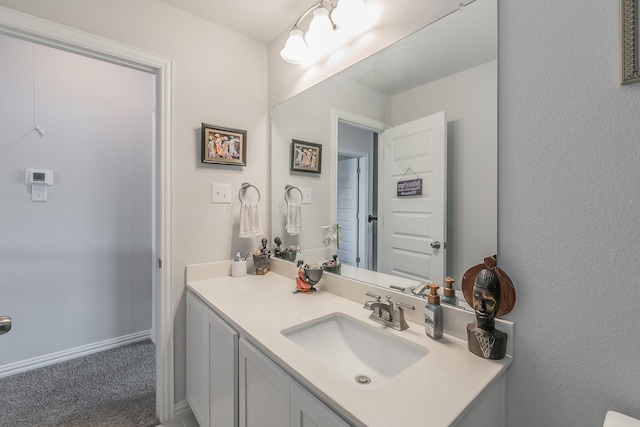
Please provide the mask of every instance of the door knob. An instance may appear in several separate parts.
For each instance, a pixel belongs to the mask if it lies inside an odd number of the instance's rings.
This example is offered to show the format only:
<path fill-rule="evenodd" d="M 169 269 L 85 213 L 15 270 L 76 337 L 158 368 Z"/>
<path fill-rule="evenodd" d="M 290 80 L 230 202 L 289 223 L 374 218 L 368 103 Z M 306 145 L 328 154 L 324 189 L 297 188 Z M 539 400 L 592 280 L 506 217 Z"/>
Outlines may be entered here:
<path fill-rule="evenodd" d="M 373 221 L 377 221 L 378 217 L 376 216 L 372 216 L 374 215 L 369 214 L 367 218 L 367 220 L 369 223 Z"/>
<path fill-rule="evenodd" d="M 6 316 L 0 316 L 0 335 L 4 334 L 10 331 L 12 325 L 12 321 L 10 317 Z"/>
<path fill-rule="evenodd" d="M 436 249 L 440 249 L 441 247 L 441 243 L 439 241 L 435 241 L 430 244 L 431 248 Z"/>

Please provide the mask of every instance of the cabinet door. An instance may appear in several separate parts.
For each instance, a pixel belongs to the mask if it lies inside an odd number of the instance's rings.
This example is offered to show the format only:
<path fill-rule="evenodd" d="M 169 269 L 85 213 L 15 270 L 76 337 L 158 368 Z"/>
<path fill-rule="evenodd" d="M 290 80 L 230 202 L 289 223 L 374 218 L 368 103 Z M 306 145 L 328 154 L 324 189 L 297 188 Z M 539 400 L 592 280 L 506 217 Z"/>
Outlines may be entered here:
<path fill-rule="evenodd" d="M 187 297 L 187 400 L 198 422 L 201 427 L 210 427 L 210 422 L 209 392 L 210 388 L 210 332 L 209 313 L 206 307 L 188 292 Z"/>
<path fill-rule="evenodd" d="M 263 427 L 267 426 L 280 427 L 285 427 L 290 425 L 289 419 L 290 415 L 289 404 L 289 386 L 292 380 L 276 365 L 246 340 L 240 338 L 239 347 L 239 401 L 240 427 Z"/>
<path fill-rule="evenodd" d="M 330 408 L 325 405 L 308 391 L 296 382 L 292 382 L 290 391 L 291 395 L 290 403 L 291 417 L 290 415 L 291 427 L 348 427 L 348 424 L 334 413 Z"/>
<path fill-rule="evenodd" d="M 228 325 L 225 321 L 215 314 L 211 312 L 210 335 L 210 394 L 210 427 L 238 427 L 238 333 Z"/>
<path fill-rule="evenodd" d="M 187 297 L 187 400 L 198 422 L 201 427 L 238 427 L 238 401 L 237 397 L 238 371 L 238 333 L 192 294 L 188 292 Z"/>

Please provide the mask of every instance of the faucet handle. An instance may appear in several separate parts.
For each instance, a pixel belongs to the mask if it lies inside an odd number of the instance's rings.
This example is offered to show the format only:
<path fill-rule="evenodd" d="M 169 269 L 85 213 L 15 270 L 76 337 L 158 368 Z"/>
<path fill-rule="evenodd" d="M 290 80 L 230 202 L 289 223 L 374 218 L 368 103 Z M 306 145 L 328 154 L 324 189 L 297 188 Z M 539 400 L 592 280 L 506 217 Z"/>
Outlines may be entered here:
<path fill-rule="evenodd" d="M 370 292 L 367 292 L 366 295 L 377 299 L 377 301 L 379 301 L 381 297 L 381 296 L 374 294 Z"/>
<path fill-rule="evenodd" d="M 364 306 L 362 307 L 368 310 L 372 310 L 372 308 L 371 306 L 373 303 L 380 302 L 381 296 L 374 294 L 370 292 L 367 292 L 366 295 L 377 299 L 374 301 L 369 301 L 365 302 Z"/>
<path fill-rule="evenodd" d="M 421 297 L 426 298 L 426 294 L 428 293 L 428 289 L 427 285 L 428 285 L 426 282 L 412 288 L 411 291 L 414 295 Z"/>
<path fill-rule="evenodd" d="M 400 302 L 396 302 L 396 306 L 397 305 L 399 309 L 404 308 L 412 310 L 415 310 L 415 306 L 414 306 Z"/>
<path fill-rule="evenodd" d="M 401 331 L 408 328 L 409 327 L 405 319 L 403 307 L 404 308 L 412 310 L 415 310 L 415 307 L 411 305 L 400 302 L 396 302 L 397 310 L 397 317 L 396 321 L 399 325 Z"/>

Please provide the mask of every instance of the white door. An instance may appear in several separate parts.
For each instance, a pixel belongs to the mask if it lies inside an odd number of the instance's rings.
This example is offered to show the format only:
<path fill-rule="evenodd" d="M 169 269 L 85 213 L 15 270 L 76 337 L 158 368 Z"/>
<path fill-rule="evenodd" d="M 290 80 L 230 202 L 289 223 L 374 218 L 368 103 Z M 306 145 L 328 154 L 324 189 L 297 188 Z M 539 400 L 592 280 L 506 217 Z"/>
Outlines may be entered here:
<path fill-rule="evenodd" d="M 444 111 L 391 128 L 381 134 L 382 147 L 380 195 L 378 224 L 381 229 L 381 238 L 378 250 L 378 261 L 379 271 L 422 281 L 442 283 L 445 271 L 446 143 L 446 120 Z M 422 194 L 414 196 L 397 196 L 397 182 L 422 178 Z"/>
<path fill-rule="evenodd" d="M 339 260 L 347 265 L 357 266 L 358 246 L 358 158 L 353 157 L 339 159 L 338 164 L 337 199 L 337 223 L 342 227 L 341 240 L 337 253 Z"/>

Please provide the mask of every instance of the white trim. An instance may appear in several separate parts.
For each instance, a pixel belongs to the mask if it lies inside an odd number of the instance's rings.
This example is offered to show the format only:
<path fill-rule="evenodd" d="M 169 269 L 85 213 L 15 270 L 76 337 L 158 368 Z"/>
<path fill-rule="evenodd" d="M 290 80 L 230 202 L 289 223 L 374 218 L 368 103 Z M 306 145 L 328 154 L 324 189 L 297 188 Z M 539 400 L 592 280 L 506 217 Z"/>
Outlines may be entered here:
<path fill-rule="evenodd" d="M 99 342 L 70 349 L 4 365 L 0 367 L 0 378 L 35 369 L 72 359 L 92 354 L 148 339 L 150 339 L 150 330 L 146 330 L 128 335 Z"/>
<path fill-rule="evenodd" d="M 158 232 L 156 252 L 163 262 L 163 268 L 156 273 L 156 322 L 155 326 L 156 342 L 156 413 L 161 422 L 172 419 L 174 411 L 174 344 L 171 287 L 171 267 L 172 263 L 171 240 L 171 182 L 172 118 L 173 60 L 168 58 L 91 34 L 0 6 L 0 33 L 125 66 L 153 73 L 157 76 L 157 132 L 156 136 L 157 154 L 156 176 L 157 194 L 157 203 L 156 212 Z"/>

